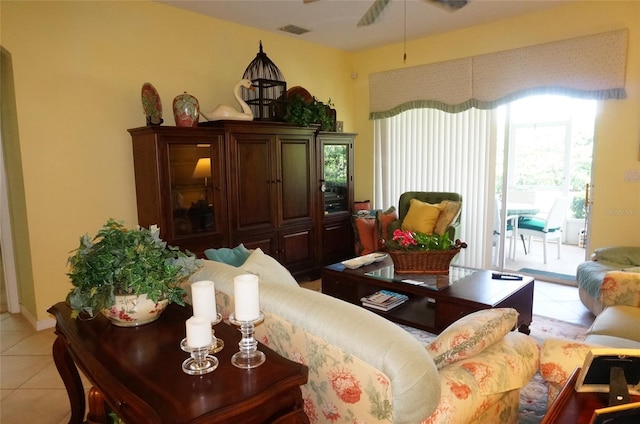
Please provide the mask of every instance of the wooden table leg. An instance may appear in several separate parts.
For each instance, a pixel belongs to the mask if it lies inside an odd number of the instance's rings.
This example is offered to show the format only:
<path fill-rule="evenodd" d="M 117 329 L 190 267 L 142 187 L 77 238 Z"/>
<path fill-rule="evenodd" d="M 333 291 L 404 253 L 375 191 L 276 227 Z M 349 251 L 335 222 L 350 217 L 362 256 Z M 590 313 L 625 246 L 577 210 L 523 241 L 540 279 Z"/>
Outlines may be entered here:
<path fill-rule="evenodd" d="M 85 406 L 85 395 L 81 379 L 75 364 L 67 347 L 66 339 L 62 335 L 58 334 L 58 336 L 54 342 L 52 350 L 53 354 L 54 362 L 59 373 L 63 381 L 68 394 L 71 410 L 71 418 L 68 424 L 81 424 L 84 422 Z"/>

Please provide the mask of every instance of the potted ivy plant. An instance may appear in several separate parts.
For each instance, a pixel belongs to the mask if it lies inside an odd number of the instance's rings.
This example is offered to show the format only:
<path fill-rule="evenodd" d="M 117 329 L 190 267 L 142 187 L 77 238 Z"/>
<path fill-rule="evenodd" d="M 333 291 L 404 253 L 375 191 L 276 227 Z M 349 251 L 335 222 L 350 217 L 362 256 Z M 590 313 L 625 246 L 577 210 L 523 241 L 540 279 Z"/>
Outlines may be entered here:
<path fill-rule="evenodd" d="M 184 253 L 160 240 L 158 227 L 128 229 L 121 223 L 110 218 L 93 239 L 87 234 L 81 237 L 79 246 L 68 259 L 69 270 L 68 275 L 73 286 L 66 298 L 72 309 L 72 317 L 84 316 L 93 317 L 98 313 L 103 313 L 115 324 L 121 326 L 135 326 L 154 321 L 169 303 L 184 305 L 184 290 L 180 284 L 200 266 L 201 262 L 191 252 Z"/>
<path fill-rule="evenodd" d="M 287 111 L 284 118 L 286 122 L 292 123 L 301 126 L 307 127 L 313 124 L 319 124 L 322 131 L 331 131 L 335 126 L 335 118 L 329 113 L 333 105 L 330 99 L 326 104 L 314 97 L 310 101 L 299 95 L 294 95 L 287 98 Z"/>

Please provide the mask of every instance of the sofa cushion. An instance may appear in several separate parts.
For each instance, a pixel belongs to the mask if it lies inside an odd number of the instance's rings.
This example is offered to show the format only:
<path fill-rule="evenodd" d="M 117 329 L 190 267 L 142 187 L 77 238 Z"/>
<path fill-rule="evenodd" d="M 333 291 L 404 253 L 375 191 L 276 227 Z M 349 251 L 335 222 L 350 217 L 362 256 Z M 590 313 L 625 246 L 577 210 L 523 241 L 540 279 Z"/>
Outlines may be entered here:
<path fill-rule="evenodd" d="M 422 202 L 416 199 L 411 199 L 409 209 L 402 223 L 402 229 L 406 231 L 420 232 L 427 234 L 432 234 L 437 221 L 442 209 L 441 204 L 433 204 Z"/>
<path fill-rule="evenodd" d="M 605 346 L 613 348 L 640 349 L 640 342 L 624 338 L 621 338 L 613 336 L 594 334 L 595 335 L 590 335 L 585 338 L 585 342 L 592 344 Z"/>
<path fill-rule="evenodd" d="M 288 270 L 272 257 L 265 254 L 260 248 L 256 248 L 249 256 L 246 261 L 242 264 L 241 269 L 249 273 L 257 275 L 259 277 L 260 283 L 274 283 L 298 287 L 298 283 L 292 276 Z"/>
<path fill-rule="evenodd" d="M 640 247 L 632 246 L 613 246 L 611 247 L 606 247 L 595 249 L 594 253 L 595 255 L 595 259 L 614 263 L 623 266 L 640 266 Z"/>
<path fill-rule="evenodd" d="M 385 211 L 379 210 L 376 211 L 376 223 L 378 236 L 378 240 L 384 240 L 389 237 L 388 228 L 390 223 L 398 219 L 398 215 L 394 206 L 392 206 Z"/>
<path fill-rule="evenodd" d="M 637 325 L 640 323 L 640 308 L 631 306 L 621 305 L 607 307 L 602 313 L 597 316 L 587 333 L 588 336 L 595 335 L 599 335 L 610 336 L 640 342 L 640 332 Z"/>
<path fill-rule="evenodd" d="M 456 220 L 459 215 L 461 211 L 461 202 L 448 200 L 444 200 L 440 203 L 442 210 L 435 225 L 433 232 L 439 235 L 444 234 L 452 223 Z"/>
<path fill-rule="evenodd" d="M 354 230 L 355 244 L 356 255 L 364 255 L 375 252 L 377 249 L 377 236 L 376 221 L 375 216 L 353 216 L 352 221 Z"/>
<path fill-rule="evenodd" d="M 449 326 L 427 346 L 427 350 L 432 357 L 438 369 L 442 368 L 447 365 L 478 354 L 502 338 L 516 327 L 518 314 L 515 309 L 507 308 L 495 308 L 475 312 L 465 316 Z"/>
<path fill-rule="evenodd" d="M 546 224 L 545 220 L 533 219 L 523 219 L 518 221 L 518 227 L 522 229 L 526 229 L 543 232 Z M 546 232 L 554 232 L 561 229 L 558 227 L 556 228 L 549 228 Z"/>
<path fill-rule="evenodd" d="M 208 249 L 204 251 L 205 256 L 209 259 L 215 261 L 225 263 L 234 266 L 238 267 L 242 265 L 249 256 L 250 252 L 242 243 L 234 248 L 230 248 Z"/>

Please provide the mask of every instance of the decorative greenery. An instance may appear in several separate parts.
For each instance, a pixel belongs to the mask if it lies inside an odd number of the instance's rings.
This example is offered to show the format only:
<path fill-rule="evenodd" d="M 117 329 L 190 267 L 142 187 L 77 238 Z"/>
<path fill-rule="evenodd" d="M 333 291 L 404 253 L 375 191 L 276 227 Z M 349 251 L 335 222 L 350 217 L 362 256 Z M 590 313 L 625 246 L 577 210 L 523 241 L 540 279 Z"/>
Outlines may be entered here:
<path fill-rule="evenodd" d="M 334 105 L 329 98 L 327 105 L 314 97 L 309 102 L 299 95 L 295 95 L 287 99 L 287 112 L 284 118 L 286 122 L 293 123 L 297 125 L 307 127 L 313 124 L 320 124 L 321 130 L 328 131 L 332 129 L 334 124 L 333 119 L 326 111 Z"/>
<path fill-rule="evenodd" d="M 577 196 L 573 198 L 571 206 L 572 214 L 574 218 L 579 219 L 584 219 L 586 215 L 585 199 L 586 198 Z"/>
<path fill-rule="evenodd" d="M 390 250 L 419 251 L 440 250 L 467 248 L 467 243 L 456 240 L 455 243 L 451 241 L 448 231 L 441 235 L 434 234 L 430 235 L 420 232 L 404 231 L 400 229 L 396 229 L 393 233 L 393 239 L 386 242 L 386 246 Z"/>
<path fill-rule="evenodd" d="M 156 302 L 163 299 L 183 305 L 184 290 L 178 285 L 196 270 L 202 263 L 191 252 L 184 253 L 162 241 L 159 236 L 159 230 L 155 226 L 150 229 L 140 228 L 133 230 L 125 228 L 122 223 L 110 218 L 92 240 L 87 233 L 80 240 L 80 245 L 68 259 L 70 270 L 68 274 L 74 287 L 66 297 L 71 307 L 73 319 L 83 311 L 93 317 L 95 313 L 110 307 L 114 302 L 116 294 L 146 294 L 148 298 Z"/>

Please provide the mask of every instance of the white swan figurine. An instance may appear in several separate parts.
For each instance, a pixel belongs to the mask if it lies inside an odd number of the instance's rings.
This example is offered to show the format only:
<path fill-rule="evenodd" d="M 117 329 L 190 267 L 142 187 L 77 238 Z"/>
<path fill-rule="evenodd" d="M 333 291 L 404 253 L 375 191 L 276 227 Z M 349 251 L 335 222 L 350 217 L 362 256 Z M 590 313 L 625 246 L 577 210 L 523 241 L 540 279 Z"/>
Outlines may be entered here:
<path fill-rule="evenodd" d="M 243 111 L 240 111 L 228 105 L 219 105 L 210 112 L 200 112 L 208 121 L 227 120 L 236 120 L 249 121 L 253 120 L 253 114 L 250 108 L 240 95 L 240 88 L 243 87 L 255 91 L 251 81 L 247 79 L 242 79 L 234 86 L 234 94 L 237 101 L 240 105 Z"/>

